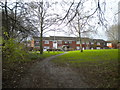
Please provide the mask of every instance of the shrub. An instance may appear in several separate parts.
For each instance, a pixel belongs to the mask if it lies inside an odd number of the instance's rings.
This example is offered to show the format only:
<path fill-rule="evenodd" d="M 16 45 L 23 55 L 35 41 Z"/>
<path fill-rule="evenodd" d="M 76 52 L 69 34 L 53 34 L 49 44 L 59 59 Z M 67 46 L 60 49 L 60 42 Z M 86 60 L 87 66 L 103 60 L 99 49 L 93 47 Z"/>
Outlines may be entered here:
<path fill-rule="evenodd" d="M 7 40 L 3 40 L 4 45 L 2 47 L 2 52 L 3 60 L 7 60 L 8 62 L 11 61 L 19 61 L 24 60 L 27 55 L 26 51 L 24 50 L 23 45 L 15 41 L 15 40 L 11 38 Z"/>

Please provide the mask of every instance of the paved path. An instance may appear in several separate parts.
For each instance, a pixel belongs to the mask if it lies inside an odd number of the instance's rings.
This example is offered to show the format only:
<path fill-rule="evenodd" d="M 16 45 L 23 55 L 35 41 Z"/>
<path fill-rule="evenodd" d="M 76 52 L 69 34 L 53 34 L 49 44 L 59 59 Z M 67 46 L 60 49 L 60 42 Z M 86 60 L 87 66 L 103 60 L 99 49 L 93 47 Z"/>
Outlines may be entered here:
<path fill-rule="evenodd" d="M 20 86 L 22 88 L 88 88 L 89 86 L 82 81 L 81 78 L 78 73 L 67 67 L 61 67 L 55 64 L 50 61 L 51 60 L 56 57 L 64 54 L 60 54 L 58 55 L 52 56 L 43 60 L 43 61 L 36 63 L 32 66 L 31 67 L 29 71 L 28 72 L 28 73 L 25 77 L 21 79 Z"/>

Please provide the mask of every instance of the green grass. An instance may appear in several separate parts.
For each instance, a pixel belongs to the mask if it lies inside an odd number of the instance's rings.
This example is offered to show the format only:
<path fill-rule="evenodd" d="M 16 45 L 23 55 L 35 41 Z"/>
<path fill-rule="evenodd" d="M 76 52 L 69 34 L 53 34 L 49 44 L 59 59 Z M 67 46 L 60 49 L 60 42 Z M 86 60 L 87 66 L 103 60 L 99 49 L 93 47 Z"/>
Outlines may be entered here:
<path fill-rule="evenodd" d="M 21 63 L 19 62 L 23 63 L 21 62 L 25 63 L 23 62 L 29 62 L 38 60 L 42 60 L 48 57 L 59 54 L 63 53 L 65 52 L 60 51 L 52 52 L 52 51 L 48 53 L 47 51 L 43 52 L 43 54 L 39 54 L 41 53 L 38 51 L 28 51 L 30 52 L 23 54 L 25 55 L 21 57 L 23 58 L 19 57 L 17 57 L 17 56 L 15 57 L 19 59 L 15 59 L 9 60 L 9 57 L 6 61 L 5 59 L 4 62 L 9 63 Z M 21 53 L 22 53 L 22 52 L 21 51 Z"/>
<path fill-rule="evenodd" d="M 81 63 L 86 62 L 94 63 L 100 61 L 106 61 L 110 60 L 108 61 L 112 60 L 117 61 L 118 59 L 118 50 L 116 49 L 110 49 L 106 50 L 84 50 L 84 52 L 82 53 L 79 51 L 71 51 L 66 54 L 65 54 L 61 56 L 57 57 L 57 59 L 54 59 L 53 62 L 57 63 L 61 63 L 65 64 L 66 63 L 72 64 L 76 65 L 74 64 L 79 65 L 81 65 Z"/>
<path fill-rule="evenodd" d="M 84 50 L 84 52 L 82 53 L 79 51 L 71 51 L 61 56 L 59 56 L 53 60 L 51 61 L 53 62 L 64 67 L 68 66 L 69 67 L 73 69 L 73 70 L 78 72 L 79 73 L 81 77 L 86 77 L 82 79 L 84 80 L 82 81 L 84 81 L 90 85 L 91 87 L 96 88 L 114 88 L 118 87 L 118 80 L 120 80 L 119 76 L 118 75 L 118 49 L 107 49 L 103 50 Z"/>
<path fill-rule="evenodd" d="M 52 52 L 52 51 L 48 53 L 47 51 L 43 52 L 43 54 L 39 54 L 41 53 L 38 51 L 33 51 L 29 52 L 29 58 L 32 60 L 38 59 L 42 59 L 55 55 L 60 54 L 65 52 L 60 51 L 56 52 L 58 51 L 55 52 Z"/>

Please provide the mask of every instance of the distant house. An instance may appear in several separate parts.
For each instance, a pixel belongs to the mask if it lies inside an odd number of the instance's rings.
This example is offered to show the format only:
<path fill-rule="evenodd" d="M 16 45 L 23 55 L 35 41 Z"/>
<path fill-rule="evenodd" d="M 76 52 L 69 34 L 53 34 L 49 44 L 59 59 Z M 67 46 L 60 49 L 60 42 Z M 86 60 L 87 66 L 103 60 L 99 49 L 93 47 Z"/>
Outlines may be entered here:
<path fill-rule="evenodd" d="M 58 49 L 73 50 L 78 50 L 80 49 L 80 45 L 79 38 L 77 37 L 71 37 L 57 36 L 52 36 L 48 37 L 43 37 L 43 47 L 45 52 L 47 49 Z M 84 50 L 87 49 L 101 49 L 112 48 L 112 46 L 111 42 L 107 42 L 101 39 L 94 39 L 86 38 L 82 38 L 82 46 Z M 31 47 L 35 48 L 39 50 L 40 48 L 40 37 L 33 37 L 33 40 L 31 42 Z"/>
<path fill-rule="evenodd" d="M 108 41 L 106 41 L 106 46 L 110 48 L 114 47 L 113 46 L 112 42 Z"/>
<path fill-rule="evenodd" d="M 117 43 L 117 48 L 120 49 L 120 42 Z"/>
<path fill-rule="evenodd" d="M 116 43 L 112 41 L 106 41 L 106 46 L 112 49 L 116 49 L 120 47 L 119 41 L 118 43 Z"/>

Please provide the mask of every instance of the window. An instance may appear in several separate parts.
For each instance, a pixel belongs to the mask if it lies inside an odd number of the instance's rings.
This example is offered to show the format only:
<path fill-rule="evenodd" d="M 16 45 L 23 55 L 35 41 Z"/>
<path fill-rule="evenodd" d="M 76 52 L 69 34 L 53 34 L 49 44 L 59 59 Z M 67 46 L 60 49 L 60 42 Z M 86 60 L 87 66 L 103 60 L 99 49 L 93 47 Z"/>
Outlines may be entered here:
<path fill-rule="evenodd" d="M 49 44 L 49 41 L 47 40 L 45 40 L 44 44 Z"/>
<path fill-rule="evenodd" d="M 91 42 L 91 44 L 94 44 L 94 42 Z"/>
<path fill-rule="evenodd" d="M 86 47 L 86 49 L 89 49 L 89 47 Z"/>
<path fill-rule="evenodd" d="M 83 51 L 85 49 L 83 46 Z"/>
<path fill-rule="evenodd" d="M 107 46 L 111 46 L 112 44 L 111 43 L 107 43 Z"/>
<path fill-rule="evenodd" d="M 80 44 L 80 41 L 76 41 L 76 44 Z"/>
<path fill-rule="evenodd" d="M 69 41 L 69 44 L 73 43 L 71 42 L 73 41 Z"/>
<path fill-rule="evenodd" d="M 85 42 L 82 42 L 82 44 L 85 44 Z"/>
<path fill-rule="evenodd" d="M 107 43 L 107 46 L 111 48 L 112 47 L 112 43 Z"/>
<path fill-rule="evenodd" d="M 97 49 L 100 49 L 100 47 L 97 47 Z"/>
<path fill-rule="evenodd" d="M 49 46 L 44 46 L 44 49 L 49 49 Z"/>
<path fill-rule="evenodd" d="M 58 41 L 58 44 L 62 44 L 62 41 Z"/>
<path fill-rule="evenodd" d="M 65 44 L 71 44 L 73 42 L 71 41 L 65 41 Z"/>
<path fill-rule="evenodd" d="M 89 42 L 86 42 L 86 44 L 89 44 Z"/>
<path fill-rule="evenodd" d="M 36 44 L 39 44 L 39 41 L 36 41 Z"/>
<path fill-rule="evenodd" d="M 63 42 L 66 44 L 68 44 L 68 41 Z"/>
<path fill-rule="evenodd" d="M 36 45 L 35 46 L 36 48 L 40 48 L 40 46 Z"/>
<path fill-rule="evenodd" d="M 34 41 L 38 41 L 40 40 L 36 40 Z"/>
<path fill-rule="evenodd" d="M 78 46 L 75 48 L 78 50 L 81 48 Z"/>
<path fill-rule="evenodd" d="M 106 45 L 106 43 L 103 44 Z"/>
<path fill-rule="evenodd" d="M 39 46 L 40 42 L 39 44 L 39 41 L 35 41 L 35 45 L 34 43 L 35 46 Z"/>
<path fill-rule="evenodd" d="M 97 42 L 97 45 L 100 45 L 100 42 Z"/>
<path fill-rule="evenodd" d="M 92 51 L 94 48 L 91 48 Z"/>
<path fill-rule="evenodd" d="M 49 46 L 44 46 L 44 47 L 43 51 L 47 51 L 48 48 L 49 50 Z"/>
<path fill-rule="evenodd" d="M 62 49 L 62 46 L 58 46 L 58 49 Z"/>

